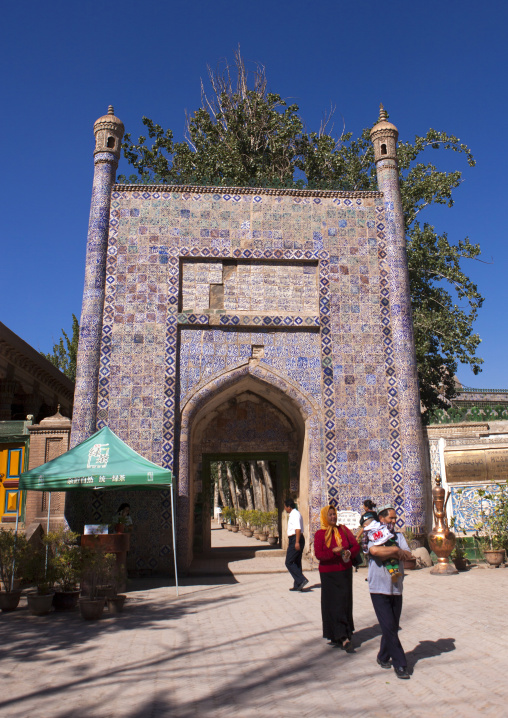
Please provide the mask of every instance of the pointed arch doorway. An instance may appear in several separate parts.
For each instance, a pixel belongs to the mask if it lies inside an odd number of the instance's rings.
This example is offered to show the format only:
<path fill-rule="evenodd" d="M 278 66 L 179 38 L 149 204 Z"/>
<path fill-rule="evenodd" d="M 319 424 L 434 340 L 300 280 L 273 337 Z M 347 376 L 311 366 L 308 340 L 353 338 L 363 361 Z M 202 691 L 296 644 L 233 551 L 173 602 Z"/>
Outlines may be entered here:
<path fill-rule="evenodd" d="M 299 389 L 255 360 L 246 365 L 227 373 L 195 392 L 183 408 L 181 419 L 178 489 L 178 522 L 179 560 L 182 566 L 189 566 L 195 550 L 206 550 L 210 535 L 211 515 L 211 501 L 204 495 L 210 492 L 208 473 L 209 456 L 242 454 L 266 456 L 270 454 L 287 455 L 287 493 L 296 499 L 303 516 L 306 529 L 315 523 L 316 506 L 320 506 L 324 489 L 324 469 L 322 465 L 320 448 L 322 427 L 316 407 Z M 283 501 L 284 494 L 276 500 Z M 281 492 L 286 490 L 282 482 Z"/>

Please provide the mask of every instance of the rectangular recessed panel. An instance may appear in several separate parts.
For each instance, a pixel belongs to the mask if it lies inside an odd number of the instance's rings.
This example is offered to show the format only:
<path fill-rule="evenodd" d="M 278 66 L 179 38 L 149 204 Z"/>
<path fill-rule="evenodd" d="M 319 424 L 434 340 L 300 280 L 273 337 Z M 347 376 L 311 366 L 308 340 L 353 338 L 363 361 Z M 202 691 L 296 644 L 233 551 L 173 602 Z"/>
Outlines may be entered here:
<path fill-rule="evenodd" d="M 254 312 L 258 314 L 319 314 L 318 279 L 318 266 L 316 262 L 276 261 L 228 261 L 224 263 L 220 260 L 207 262 L 184 261 L 182 267 L 182 311 L 202 312 L 208 309 L 223 309 L 227 312 Z"/>

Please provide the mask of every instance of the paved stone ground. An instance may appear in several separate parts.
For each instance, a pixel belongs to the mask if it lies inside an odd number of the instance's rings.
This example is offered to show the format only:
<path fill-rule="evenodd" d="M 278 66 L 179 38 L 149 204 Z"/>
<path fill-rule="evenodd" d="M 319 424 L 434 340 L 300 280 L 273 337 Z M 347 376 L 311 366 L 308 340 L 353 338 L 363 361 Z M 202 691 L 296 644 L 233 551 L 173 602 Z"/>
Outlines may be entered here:
<path fill-rule="evenodd" d="M 508 569 L 476 570 L 450 577 L 431 576 L 427 570 L 411 572 L 406 579 L 401 638 L 414 672 L 411 681 L 398 681 L 393 672 L 380 669 L 375 662 L 380 632 L 371 606 L 363 569 L 354 574 L 355 653 L 350 655 L 328 646 L 321 636 L 319 574 L 311 571 L 309 590 L 300 594 L 287 591 L 292 583 L 288 574 L 275 573 L 186 579 L 177 600 L 174 587 L 139 581 L 129 595 L 124 613 L 92 623 L 82 621 L 78 613 L 31 617 L 23 605 L 14 614 L 0 614 L 0 716 L 4 718 L 34 716 L 41 718 L 83 718 L 216 717 L 302 716 L 316 718 L 341 715 L 365 718 L 387 716 L 507 716 L 508 616 L 506 609 Z"/>
<path fill-rule="evenodd" d="M 286 573 L 284 558 L 287 552 L 279 547 L 272 547 L 266 542 L 259 541 L 252 537 L 248 538 L 239 532 L 233 533 L 221 528 L 216 523 L 212 522 L 211 538 L 212 552 L 209 556 L 196 556 L 189 571 L 193 575 L 232 575 L 237 576 L 245 574 L 262 573 Z M 307 571 L 317 567 L 315 560 L 304 558 L 302 565 Z"/>

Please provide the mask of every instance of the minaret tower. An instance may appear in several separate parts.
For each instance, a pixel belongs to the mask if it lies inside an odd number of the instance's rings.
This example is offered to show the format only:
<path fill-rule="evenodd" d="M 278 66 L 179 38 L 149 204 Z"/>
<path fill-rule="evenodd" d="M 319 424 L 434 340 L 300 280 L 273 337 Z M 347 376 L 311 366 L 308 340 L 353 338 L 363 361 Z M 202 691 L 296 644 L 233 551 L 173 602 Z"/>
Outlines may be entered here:
<path fill-rule="evenodd" d="M 109 106 L 108 113 L 97 120 L 94 125 L 95 142 L 94 159 L 94 176 L 87 242 L 85 278 L 80 327 L 80 334 L 77 361 L 77 369 L 70 449 L 96 432 L 96 421 L 100 349 L 105 291 L 106 261 L 110 210 L 111 190 L 115 180 L 124 129 L 122 121 L 114 115 L 113 107 Z"/>
<path fill-rule="evenodd" d="M 393 351 L 396 373 L 396 384 L 400 424 L 400 444 L 402 485 L 403 491 L 395 495 L 395 501 L 406 526 L 426 531 L 426 473 L 425 448 L 423 438 L 410 294 L 409 277 L 403 212 L 399 181 L 397 154 L 398 129 L 387 120 L 387 114 L 381 104 L 378 123 L 372 128 L 370 135 L 373 143 L 379 190 L 384 194 L 386 236 L 386 248 L 391 309 Z"/>

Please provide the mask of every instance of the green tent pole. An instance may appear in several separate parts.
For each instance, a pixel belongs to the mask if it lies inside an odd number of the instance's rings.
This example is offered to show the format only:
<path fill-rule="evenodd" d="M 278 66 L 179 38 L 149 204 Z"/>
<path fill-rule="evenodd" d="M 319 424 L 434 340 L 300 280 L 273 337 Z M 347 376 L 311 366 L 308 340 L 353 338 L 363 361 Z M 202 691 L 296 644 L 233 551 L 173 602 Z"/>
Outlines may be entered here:
<path fill-rule="evenodd" d="M 174 502 L 173 481 L 174 477 L 173 477 L 170 485 L 171 497 L 172 526 L 173 549 L 174 557 L 175 579 L 176 588 L 176 592 L 177 598 L 179 595 L 178 579 L 177 568 L 176 548 L 175 529 L 175 521 Z"/>

